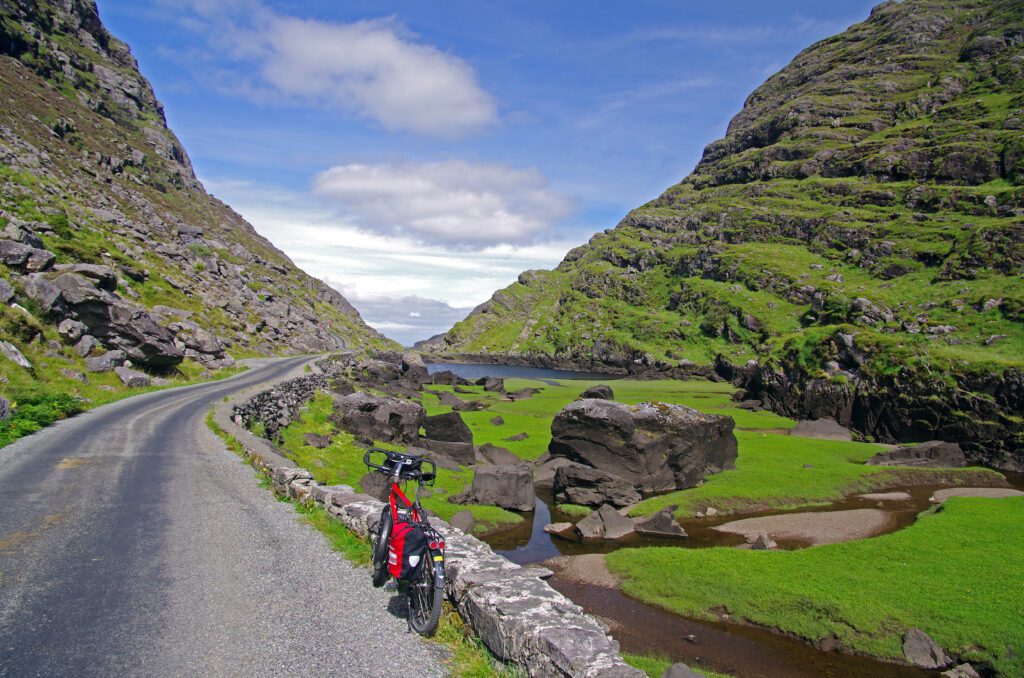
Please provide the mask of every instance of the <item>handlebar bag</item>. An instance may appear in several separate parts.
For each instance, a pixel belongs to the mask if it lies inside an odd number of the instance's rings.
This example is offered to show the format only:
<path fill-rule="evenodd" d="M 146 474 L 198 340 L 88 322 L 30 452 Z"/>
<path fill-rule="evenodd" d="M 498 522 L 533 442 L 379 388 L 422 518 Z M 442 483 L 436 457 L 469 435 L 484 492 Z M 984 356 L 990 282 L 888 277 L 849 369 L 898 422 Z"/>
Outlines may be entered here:
<path fill-rule="evenodd" d="M 398 522 L 393 528 L 389 546 L 388 561 L 388 567 L 390 574 L 400 581 L 409 580 L 427 554 L 428 538 L 423 528 L 418 524 L 406 522 Z"/>

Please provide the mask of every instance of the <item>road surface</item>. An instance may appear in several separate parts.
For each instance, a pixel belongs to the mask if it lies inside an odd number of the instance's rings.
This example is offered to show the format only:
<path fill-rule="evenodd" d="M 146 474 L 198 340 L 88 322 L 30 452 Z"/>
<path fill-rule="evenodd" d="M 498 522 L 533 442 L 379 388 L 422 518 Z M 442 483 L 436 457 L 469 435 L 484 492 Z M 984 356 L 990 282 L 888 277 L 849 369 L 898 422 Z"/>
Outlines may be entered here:
<path fill-rule="evenodd" d="M 252 369 L 229 380 L 142 395 L 89 411 L 0 449 L 0 676 L 217 676 L 356 676 L 437 675 L 444 673 L 443 650 L 407 631 L 401 602 L 393 592 L 371 589 L 368 570 L 355 568 L 328 547 L 321 535 L 302 523 L 291 505 L 275 501 L 269 490 L 258 487 L 253 470 L 225 448 L 203 423 L 210 406 L 227 394 L 299 369 L 307 358 L 255 361 Z"/>

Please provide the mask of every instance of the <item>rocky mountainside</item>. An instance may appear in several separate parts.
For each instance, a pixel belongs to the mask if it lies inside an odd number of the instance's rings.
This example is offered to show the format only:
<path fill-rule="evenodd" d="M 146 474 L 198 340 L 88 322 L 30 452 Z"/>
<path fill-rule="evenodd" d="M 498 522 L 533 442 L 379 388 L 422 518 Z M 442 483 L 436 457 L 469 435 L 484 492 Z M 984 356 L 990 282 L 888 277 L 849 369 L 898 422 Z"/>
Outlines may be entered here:
<path fill-rule="evenodd" d="M 45 344 L 51 360 L 74 361 L 105 350 L 121 350 L 134 364 L 158 368 L 176 365 L 187 359 L 214 367 L 230 362 L 230 357 L 329 350 L 340 346 L 388 348 L 394 345 L 363 323 L 355 309 L 336 291 L 304 273 L 235 212 L 204 191 L 181 144 L 166 125 L 163 109 L 127 47 L 103 27 L 93 0 L 0 1 L 0 262 L 3 339 L 23 354 Z"/>
<path fill-rule="evenodd" d="M 1018 0 L 906 0 L 878 5 L 866 21 L 808 48 L 750 95 L 723 138 L 710 144 L 692 174 L 567 256 L 554 271 L 528 271 L 427 347 L 443 353 L 610 366 L 636 372 L 651 370 L 683 372 L 709 366 L 747 386 L 748 396 L 791 416 L 833 416 L 875 440 L 918 440 L 938 437 L 963 441 L 974 460 L 1024 469 L 1024 376 L 1024 45 L 1024 7 Z"/>

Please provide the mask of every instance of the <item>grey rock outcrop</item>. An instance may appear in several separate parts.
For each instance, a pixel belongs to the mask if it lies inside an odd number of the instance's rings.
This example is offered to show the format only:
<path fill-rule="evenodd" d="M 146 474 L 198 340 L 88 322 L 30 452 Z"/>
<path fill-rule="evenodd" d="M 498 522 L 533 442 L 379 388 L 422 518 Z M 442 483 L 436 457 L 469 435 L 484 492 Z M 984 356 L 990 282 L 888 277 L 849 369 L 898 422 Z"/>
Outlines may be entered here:
<path fill-rule="evenodd" d="M 603 504 L 597 509 L 579 521 L 576 525 L 577 534 L 584 539 L 619 539 L 631 535 L 636 531 L 633 521 L 622 515 L 610 504 Z"/>
<path fill-rule="evenodd" d="M 865 463 L 869 465 L 957 468 L 967 466 L 967 460 L 959 444 L 940 441 L 930 441 L 913 446 L 905 446 L 889 451 L 876 454 Z"/>
<path fill-rule="evenodd" d="M 140 372 L 123 366 L 119 366 L 112 369 L 124 385 L 129 388 L 142 388 L 151 385 L 151 380 L 149 376 Z"/>
<path fill-rule="evenodd" d="M 552 487 L 557 503 L 569 503 L 595 507 L 607 503 L 619 507 L 629 506 L 640 501 L 642 497 L 632 484 L 610 473 L 581 464 L 568 461 L 558 467 L 554 475 Z"/>
<path fill-rule="evenodd" d="M 552 457 L 563 457 L 615 475 L 642 492 L 659 492 L 693 487 L 707 476 L 733 467 L 737 454 L 737 442 L 733 433 L 734 423 L 730 417 L 705 414 L 689 407 L 659 403 L 632 405 L 597 399 L 582 399 L 570 403 L 553 419 L 549 449 Z"/>
<path fill-rule="evenodd" d="M 86 368 L 88 372 L 108 372 L 122 365 L 127 358 L 126 352 L 118 350 L 113 350 L 98 356 L 85 358 Z"/>
<path fill-rule="evenodd" d="M 913 665 L 927 669 L 938 669 L 946 666 L 951 662 L 942 648 L 926 633 L 918 628 L 911 628 L 905 633 L 903 648 L 905 658 Z"/>
<path fill-rule="evenodd" d="M 419 430 L 425 415 L 422 406 L 414 402 L 392 398 L 372 396 L 361 392 L 335 398 L 333 419 L 344 429 L 363 439 L 408 445 L 416 443 L 419 439 Z"/>
<path fill-rule="evenodd" d="M 32 369 L 32 364 L 22 353 L 18 348 L 9 342 L 5 341 L 0 341 L 0 355 L 13 362 L 20 367 L 27 369 Z"/>

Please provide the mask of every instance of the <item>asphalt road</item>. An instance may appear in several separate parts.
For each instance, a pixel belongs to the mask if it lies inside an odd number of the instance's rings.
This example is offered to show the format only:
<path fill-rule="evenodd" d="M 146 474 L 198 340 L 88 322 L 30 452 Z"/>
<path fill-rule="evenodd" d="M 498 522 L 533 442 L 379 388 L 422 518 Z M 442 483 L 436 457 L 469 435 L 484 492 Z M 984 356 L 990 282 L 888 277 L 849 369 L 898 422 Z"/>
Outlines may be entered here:
<path fill-rule="evenodd" d="M 393 592 L 371 589 L 368 570 L 356 568 L 330 549 L 320 534 L 302 523 L 294 509 L 258 486 L 252 469 L 222 445 L 203 423 L 210 405 L 229 393 L 298 369 L 306 359 L 258 361 L 250 371 L 225 381 L 138 396 L 82 414 L 0 449 L 0 676 L 220 676 L 351 676 L 438 675 L 444 673 L 442 649 L 407 632 L 402 603 Z"/>

